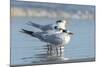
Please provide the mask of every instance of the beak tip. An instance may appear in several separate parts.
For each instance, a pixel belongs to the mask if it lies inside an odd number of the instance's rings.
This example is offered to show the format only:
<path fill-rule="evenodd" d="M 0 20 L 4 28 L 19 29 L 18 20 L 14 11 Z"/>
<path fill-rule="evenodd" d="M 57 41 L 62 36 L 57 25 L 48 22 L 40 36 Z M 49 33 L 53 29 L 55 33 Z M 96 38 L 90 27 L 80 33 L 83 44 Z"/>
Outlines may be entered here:
<path fill-rule="evenodd" d="M 73 35 L 75 34 L 71 32 L 68 34 Z"/>

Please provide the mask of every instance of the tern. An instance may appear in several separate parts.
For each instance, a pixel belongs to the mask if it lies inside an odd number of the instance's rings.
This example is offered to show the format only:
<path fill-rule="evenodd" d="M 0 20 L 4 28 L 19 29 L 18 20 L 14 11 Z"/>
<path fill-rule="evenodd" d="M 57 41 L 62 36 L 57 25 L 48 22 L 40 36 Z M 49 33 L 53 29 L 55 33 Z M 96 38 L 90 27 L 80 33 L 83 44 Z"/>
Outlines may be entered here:
<path fill-rule="evenodd" d="M 51 44 L 51 46 L 55 46 L 57 54 L 58 54 L 58 48 L 65 45 L 66 43 L 67 45 L 70 41 L 71 37 L 73 34 L 72 32 L 68 32 L 62 29 L 58 29 L 63 32 L 58 33 L 58 31 L 56 34 L 56 32 L 52 34 L 48 34 L 50 33 L 44 31 L 42 32 L 38 32 L 30 31 L 23 29 L 22 28 L 21 32 L 27 34 L 31 36 L 39 39 L 40 40 Z M 60 50 L 61 52 L 61 47 Z"/>
<path fill-rule="evenodd" d="M 34 23 L 31 21 L 30 20 L 27 24 L 37 28 L 43 31 L 47 31 L 54 30 L 54 27 L 57 26 L 59 28 L 61 28 L 65 30 L 66 28 L 67 21 L 65 20 L 60 20 L 56 21 L 56 24 L 52 24 L 42 25 L 35 23 Z"/>

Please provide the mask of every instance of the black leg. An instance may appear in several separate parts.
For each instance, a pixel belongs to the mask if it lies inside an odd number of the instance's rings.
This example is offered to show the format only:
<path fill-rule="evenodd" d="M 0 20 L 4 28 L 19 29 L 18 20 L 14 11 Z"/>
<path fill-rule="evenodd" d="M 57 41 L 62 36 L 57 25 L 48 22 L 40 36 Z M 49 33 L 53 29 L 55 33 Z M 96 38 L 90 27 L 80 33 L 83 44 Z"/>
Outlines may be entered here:
<path fill-rule="evenodd" d="M 58 56 L 58 48 L 56 46 L 56 53 Z"/>
<path fill-rule="evenodd" d="M 52 46 L 50 44 L 50 55 L 52 55 Z"/>
<path fill-rule="evenodd" d="M 50 45 L 48 43 L 47 48 L 49 52 L 50 50 Z"/>
<path fill-rule="evenodd" d="M 49 44 L 47 44 L 47 53 L 50 54 L 50 51 Z"/>
<path fill-rule="evenodd" d="M 60 46 L 60 55 L 62 55 L 62 46 Z"/>

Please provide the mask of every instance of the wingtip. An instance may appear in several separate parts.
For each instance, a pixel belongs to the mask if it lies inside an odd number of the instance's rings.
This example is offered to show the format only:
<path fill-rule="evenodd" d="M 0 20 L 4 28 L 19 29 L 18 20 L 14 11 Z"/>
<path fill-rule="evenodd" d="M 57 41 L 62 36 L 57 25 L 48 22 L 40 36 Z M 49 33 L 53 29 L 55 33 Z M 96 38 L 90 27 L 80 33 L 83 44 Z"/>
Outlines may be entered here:
<path fill-rule="evenodd" d="M 18 32 L 25 33 L 24 31 L 26 30 L 22 29 Z"/>

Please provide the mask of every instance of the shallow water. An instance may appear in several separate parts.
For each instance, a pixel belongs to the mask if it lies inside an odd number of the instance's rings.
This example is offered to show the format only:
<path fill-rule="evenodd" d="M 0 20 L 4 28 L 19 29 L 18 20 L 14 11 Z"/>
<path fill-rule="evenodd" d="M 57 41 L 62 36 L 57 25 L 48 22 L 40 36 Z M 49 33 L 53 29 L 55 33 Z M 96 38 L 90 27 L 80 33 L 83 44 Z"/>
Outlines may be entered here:
<path fill-rule="evenodd" d="M 66 60 L 72 60 L 79 59 L 90 58 L 94 58 L 95 56 L 95 38 L 94 34 L 95 30 L 95 25 L 94 21 L 90 20 L 73 20 L 75 19 L 70 20 L 70 22 L 68 28 L 70 31 L 74 33 L 70 42 L 68 45 L 65 45 L 64 50 L 64 51 L 60 56 L 56 55 L 51 55 L 47 54 L 47 46 L 46 48 L 47 43 L 42 42 L 39 40 L 33 37 L 31 37 L 27 35 L 20 32 L 18 32 L 22 29 L 25 29 L 33 31 L 40 31 L 40 30 L 26 24 L 28 21 L 32 21 L 36 23 L 45 25 L 46 24 L 50 24 L 55 23 L 55 22 L 57 19 L 38 18 L 22 17 L 12 17 L 11 20 L 11 65 L 16 65 L 27 64 L 31 64 L 48 63 L 57 63 L 62 62 Z"/>

